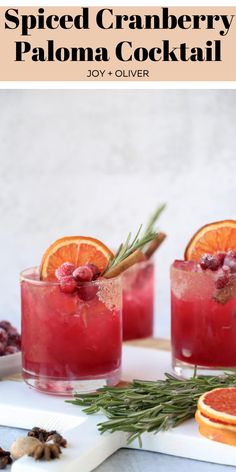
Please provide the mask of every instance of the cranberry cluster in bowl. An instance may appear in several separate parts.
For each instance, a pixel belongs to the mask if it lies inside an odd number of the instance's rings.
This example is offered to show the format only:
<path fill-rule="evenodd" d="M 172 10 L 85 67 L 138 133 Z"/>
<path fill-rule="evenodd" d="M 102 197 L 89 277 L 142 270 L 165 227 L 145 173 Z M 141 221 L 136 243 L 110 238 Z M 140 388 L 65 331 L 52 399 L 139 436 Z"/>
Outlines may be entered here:
<path fill-rule="evenodd" d="M 10 354 L 14 354 L 20 351 L 21 347 L 21 337 L 19 333 L 15 327 L 8 321 L 4 320 L 3 320 L 1 321 L 0 322 L 0 357 L 5 356 Z"/>

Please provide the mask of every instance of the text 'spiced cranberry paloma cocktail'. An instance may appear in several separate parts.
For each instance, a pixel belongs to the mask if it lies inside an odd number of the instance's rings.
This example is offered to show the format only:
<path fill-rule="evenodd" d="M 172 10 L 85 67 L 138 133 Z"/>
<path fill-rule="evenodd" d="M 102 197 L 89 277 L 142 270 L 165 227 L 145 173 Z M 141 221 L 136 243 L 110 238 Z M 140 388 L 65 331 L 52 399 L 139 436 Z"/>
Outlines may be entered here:
<path fill-rule="evenodd" d="M 120 278 L 106 279 L 101 278 L 92 282 L 77 284 L 76 290 L 71 293 L 62 290 L 60 282 L 40 281 L 37 269 L 28 269 L 21 274 L 22 320 L 22 340 L 23 374 L 27 383 L 34 387 L 49 393 L 69 394 L 73 391 L 90 390 L 105 384 L 116 384 L 120 377 L 122 328 L 121 321 L 121 305 L 122 295 Z"/>
<path fill-rule="evenodd" d="M 149 260 L 136 264 L 132 267 L 123 273 L 123 339 L 127 340 L 152 336 L 153 332 L 154 310 L 154 263 Z"/>

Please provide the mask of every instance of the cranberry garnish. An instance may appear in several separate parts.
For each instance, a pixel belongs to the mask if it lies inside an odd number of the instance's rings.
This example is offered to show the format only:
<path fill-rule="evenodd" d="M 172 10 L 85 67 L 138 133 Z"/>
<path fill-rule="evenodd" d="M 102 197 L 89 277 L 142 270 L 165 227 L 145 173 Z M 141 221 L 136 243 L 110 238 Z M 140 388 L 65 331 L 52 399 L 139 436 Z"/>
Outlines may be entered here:
<path fill-rule="evenodd" d="M 203 270 L 209 269 L 213 271 L 216 271 L 220 266 L 220 260 L 217 256 L 217 255 L 208 254 L 204 254 L 200 259 L 200 265 Z"/>
<path fill-rule="evenodd" d="M 236 271 L 236 252 L 231 250 L 227 252 L 224 261 L 224 265 L 229 267 L 232 273 L 235 273 Z"/>
<path fill-rule="evenodd" d="M 87 265 L 82 265 L 74 270 L 73 272 L 73 276 L 77 281 L 82 282 L 88 282 L 92 281 L 93 277 L 93 270 Z"/>
<path fill-rule="evenodd" d="M 98 268 L 95 264 L 89 263 L 85 265 L 90 268 L 92 270 L 93 274 L 93 280 L 97 279 L 97 278 L 100 274 L 100 272 Z"/>
<path fill-rule="evenodd" d="M 56 269 L 55 273 L 56 277 L 60 280 L 60 279 L 65 277 L 67 276 L 71 276 L 73 272 L 75 269 L 75 265 L 71 263 L 67 262 L 65 262 L 57 269 Z"/>
<path fill-rule="evenodd" d="M 60 280 L 60 288 L 62 292 L 70 294 L 75 292 L 77 287 L 77 283 L 73 276 L 71 275 L 69 276 L 61 277 Z"/>
<path fill-rule="evenodd" d="M 226 254 L 226 252 L 218 252 L 217 255 L 218 261 L 219 259 L 220 266 L 223 266 L 224 265 L 224 261 Z"/>
<path fill-rule="evenodd" d="M 217 289 L 221 289 L 228 285 L 230 283 L 231 279 L 231 274 L 230 269 L 229 267 L 224 265 L 218 272 L 217 277 L 215 283 Z"/>
<path fill-rule="evenodd" d="M 98 287 L 95 285 L 97 284 L 89 284 L 87 285 L 86 283 L 78 287 L 77 291 L 78 295 L 79 298 L 84 301 L 89 301 L 93 299 L 96 295 L 98 290 Z"/>

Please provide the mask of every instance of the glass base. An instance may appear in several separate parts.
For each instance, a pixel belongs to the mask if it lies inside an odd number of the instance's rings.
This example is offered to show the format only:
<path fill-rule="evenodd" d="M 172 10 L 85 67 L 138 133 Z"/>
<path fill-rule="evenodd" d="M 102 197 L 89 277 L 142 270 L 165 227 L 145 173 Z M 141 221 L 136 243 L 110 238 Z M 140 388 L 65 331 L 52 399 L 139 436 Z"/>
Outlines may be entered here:
<path fill-rule="evenodd" d="M 190 378 L 197 375 L 211 375 L 215 376 L 222 375 L 226 372 L 231 373 L 236 373 L 236 367 L 223 367 L 215 366 L 217 367 L 209 366 L 205 366 L 195 365 L 181 361 L 177 359 L 173 359 L 172 362 L 172 368 L 174 372 L 178 377 L 185 378 Z"/>
<path fill-rule="evenodd" d="M 120 380 L 121 376 L 121 368 L 98 377 L 87 379 L 76 379 L 66 380 L 58 378 L 53 377 L 48 377 L 36 375 L 23 369 L 22 375 L 25 382 L 31 387 L 41 392 L 52 395 L 71 396 L 77 393 L 86 393 L 93 392 L 100 388 L 104 386 L 114 386 L 118 384 Z"/>

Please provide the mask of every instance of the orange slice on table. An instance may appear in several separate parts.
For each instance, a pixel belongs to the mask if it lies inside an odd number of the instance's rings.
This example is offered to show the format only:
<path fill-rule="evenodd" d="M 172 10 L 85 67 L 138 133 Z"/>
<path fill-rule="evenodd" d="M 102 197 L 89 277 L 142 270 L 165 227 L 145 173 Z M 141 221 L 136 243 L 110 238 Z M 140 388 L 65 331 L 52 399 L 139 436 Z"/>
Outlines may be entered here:
<path fill-rule="evenodd" d="M 199 398 L 198 403 L 198 408 L 199 412 L 209 419 L 214 421 L 215 420 L 228 425 L 235 425 L 235 432 L 236 430 L 236 387 L 229 387 L 227 388 L 217 388 L 205 393 Z"/>
<path fill-rule="evenodd" d="M 40 267 L 40 278 L 43 280 L 57 280 L 55 274 L 56 269 L 59 267 L 65 262 L 73 263 L 77 267 L 88 263 L 92 263 L 96 265 L 101 273 L 107 265 L 110 258 L 114 257 L 113 253 L 100 241 L 93 238 L 81 236 L 68 236 L 57 240 L 47 249 L 43 256 Z"/>
<path fill-rule="evenodd" d="M 220 251 L 236 250 L 236 220 L 224 220 L 222 221 L 214 222 L 206 225 L 200 228 L 193 236 L 187 246 L 185 250 L 184 256 L 185 260 L 199 261 L 200 257 L 205 253 L 214 254 Z"/>
<path fill-rule="evenodd" d="M 225 425 L 218 422 L 215 422 L 206 417 L 197 409 L 195 416 L 196 421 L 199 427 L 199 433 L 209 439 L 230 445 L 236 446 L 236 426 Z"/>

